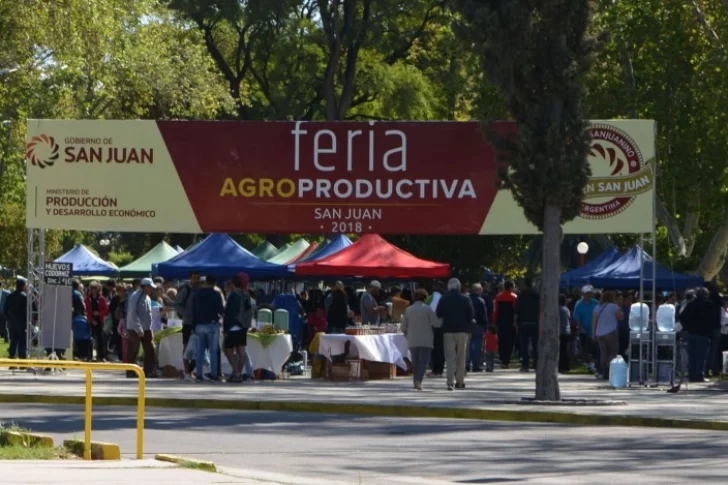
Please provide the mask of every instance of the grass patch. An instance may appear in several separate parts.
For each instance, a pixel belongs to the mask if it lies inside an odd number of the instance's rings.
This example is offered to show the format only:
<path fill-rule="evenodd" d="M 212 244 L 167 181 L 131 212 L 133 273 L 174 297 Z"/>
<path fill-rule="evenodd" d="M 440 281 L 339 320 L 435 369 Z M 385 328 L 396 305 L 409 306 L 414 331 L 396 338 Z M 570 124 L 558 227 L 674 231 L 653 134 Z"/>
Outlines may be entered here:
<path fill-rule="evenodd" d="M 181 460 L 177 462 L 178 466 L 188 469 L 197 470 L 215 473 L 217 472 L 215 465 L 210 463 L 200 462 L 185 460 Z"/>
<path fill-rule="evenodd" d="M 0 460 L 44 460 L 69 459 L 73 458 L 70 452 L 63 447 L 55 448 L 51 446 L 35 441 L 29 437 L 18 437 L 17 433 L 24 434 L 30 431 L 26 429 L 12 424 L 8 426 L 0 423 Z"/>
<path fill-rule="evenodd" d="M 9 356 L 9 343 L 4 341 L 5 340 L 0 339 L 0 358 L 8 358 Z"/>

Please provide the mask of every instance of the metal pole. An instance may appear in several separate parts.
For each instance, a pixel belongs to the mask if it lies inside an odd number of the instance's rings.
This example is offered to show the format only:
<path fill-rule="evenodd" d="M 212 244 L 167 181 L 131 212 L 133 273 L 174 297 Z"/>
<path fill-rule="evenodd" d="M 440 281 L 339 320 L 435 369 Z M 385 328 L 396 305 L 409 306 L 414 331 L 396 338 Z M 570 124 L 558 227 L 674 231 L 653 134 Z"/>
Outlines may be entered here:
<path fill-rule="evenodd" d="M 640 317 L 641 322 L 644 322 L 644 317 L 643 313 L 644 309 L 643 302 L 644 304 L 644 234 L 640 233 L 640 285 L 639 289 Z M 639 366 L 640 386 L 645 383 L 644 369 L 643 340 L 644 330 L 643 328 L 639 335 Z"/>
<path fill-rule="evenodd" d="M 86 381 L 85 408 L 85 419 L 84 442 L 84 460 L 92 460 L 91 447 L 92 410 L 92 373 L 91 369 L 87 368 L 85 369 Z"/>
<path fill-rule="evenodd" d="M 137 459 L 143 459 L 144 449 L 144 431 L 145 409 L 145 396 L 146 378 L 143 370 L 136 366 L 135 371 L 138 377 L 139 382 L 138 397 L 137 434 Z"/>
<path fill-rule="evenodd" d="M 656 280 L 657 249 L 656 232 L 657 193 L 657 148 L 655 145 L 655 165 L 653 168 L 653 176 L 654 178 L 652 196 L 652 222 L 651 226 L 652 230 L 652 296 L 652 308 L 651 313 L 652 327 L 651 331 L 652 345 L 652 357 L 651 361 L 653 366 L 653 371 L 655 375 L 655 385 L 659 379 L 658 375 L 657 360 L 657 333 L 656 310 L 656 300 L 655 296 L 657 291 Z M 657 127 L 655 122 L 654 127 L 654 139 L 657 140 Z M 673 360 L 676 354 L 673 351 Z"/>

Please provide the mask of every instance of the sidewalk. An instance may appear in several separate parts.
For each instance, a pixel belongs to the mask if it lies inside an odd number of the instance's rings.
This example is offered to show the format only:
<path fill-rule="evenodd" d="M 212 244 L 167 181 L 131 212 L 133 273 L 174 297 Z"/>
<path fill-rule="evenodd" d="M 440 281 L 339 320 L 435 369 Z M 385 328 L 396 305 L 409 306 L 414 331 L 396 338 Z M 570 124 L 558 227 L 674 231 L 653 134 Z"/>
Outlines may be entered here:
<path fill-rule="evenodd" d="M 301 377 L 281 381 L 244 384 L 209 383 L 197 384 L 175 380 L 157 379 L 147 381 L 147 406 L 171 407 L 370 414 L 398 416 L 483 419 L 513 421 L 557 422 L 577 424 L 675 427 L 701 429 L 728 430 L 728 409 L 725 405 L 728 382 L 714 382 L 703 384 L 690 384 L 689 391 L 668 395 L 663 388 L 632 388 L 614 390 L 590 376 L 560 376 L 562 399 L 624 401 L 625 405 L 596 406 L 592 405 L 528 405 L 519 403 L 521 398 L 532 398 L 534 394 L 534 373 L 525 374 L 512 370 L 500 370 L 492 374 L 470 374 L 466 380 L 467 390 L 453 392 L 445 390 L 445 379 L 427 379 L 425 392 L 413 391 L 410 378 L 399 378 L 387 381 L 349 382 L 330 382 Z M 9 371 L 0 371 L 0 402 L 40 402 L 64 404 L 83 404 L 84 378 L 81 373 L 69 372 L 52 375 L 13 374 Z M 97 372 L 94 379 L 94 405 L 136 405 L 137 381 L 125 378 L 118 373 Z"/>
<path fill-rule="evenodd" d="M 134 460 L 114 462 L 92 462 L 60 460 L 50 461 L 2 461 L 3 483 L 22 485 L 28 484 L 79 485 L 90 484 L 119 485 L 160 484 L 189 485 L 214 485 L 218 484 L 249 485 L 315 485 L 310 481 L 302 480 L 298 477 L 275 474 L 263 474 L 236 469 L 222 468 L 219 473 L 214 473 L 178 467 L 174 465 L 153 460 Z M 343 485 L 340 483 L 329 482 L 323 483 L 317 480 L 320 485 Z"/>

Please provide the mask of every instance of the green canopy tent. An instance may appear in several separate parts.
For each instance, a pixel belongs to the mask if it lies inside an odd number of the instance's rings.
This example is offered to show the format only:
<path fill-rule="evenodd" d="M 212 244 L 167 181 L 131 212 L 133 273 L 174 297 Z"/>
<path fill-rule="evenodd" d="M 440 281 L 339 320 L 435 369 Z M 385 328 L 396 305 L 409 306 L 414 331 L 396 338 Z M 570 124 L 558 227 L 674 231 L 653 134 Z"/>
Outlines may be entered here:
<path fill-rule="evenodd" d="M 258 245 L 252 252 L 253 255 L 262 260 L 265 261 L 274 257 L 279 251 L 274 245 L 267 241 L 265 241 Z"/>
<path fill-rule="evenodd" d="M 294 243 L 284 250 L 283 250 L 267 261 L 274 264 L 286 264 L 297 258 L 309 248 L 310 243 L 304 239 L 300 239 Z"/>
<path fill-rule="evenodd" d="M 122 278 L 147 277 L 152 274 L 152 265 L 166 261 L 179 254 L 177 250 L 163 241 L 148 252 L 136 260 L 119 269 Z"/>

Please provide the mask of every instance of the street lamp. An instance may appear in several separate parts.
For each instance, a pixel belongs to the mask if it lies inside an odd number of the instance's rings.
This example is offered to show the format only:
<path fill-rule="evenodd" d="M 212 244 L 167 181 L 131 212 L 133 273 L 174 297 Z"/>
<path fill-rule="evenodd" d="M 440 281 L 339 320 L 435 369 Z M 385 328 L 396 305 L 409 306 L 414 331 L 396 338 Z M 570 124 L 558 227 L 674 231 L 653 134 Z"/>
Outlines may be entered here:
<path fill-rule="evenodd" d="M 579 253 L 581 266 L 585 265 L 585 257 L 589 250 L 589 246 L 588 243 L 584 242 L 580 242 L 577 246 L 577 252 Z"/>

